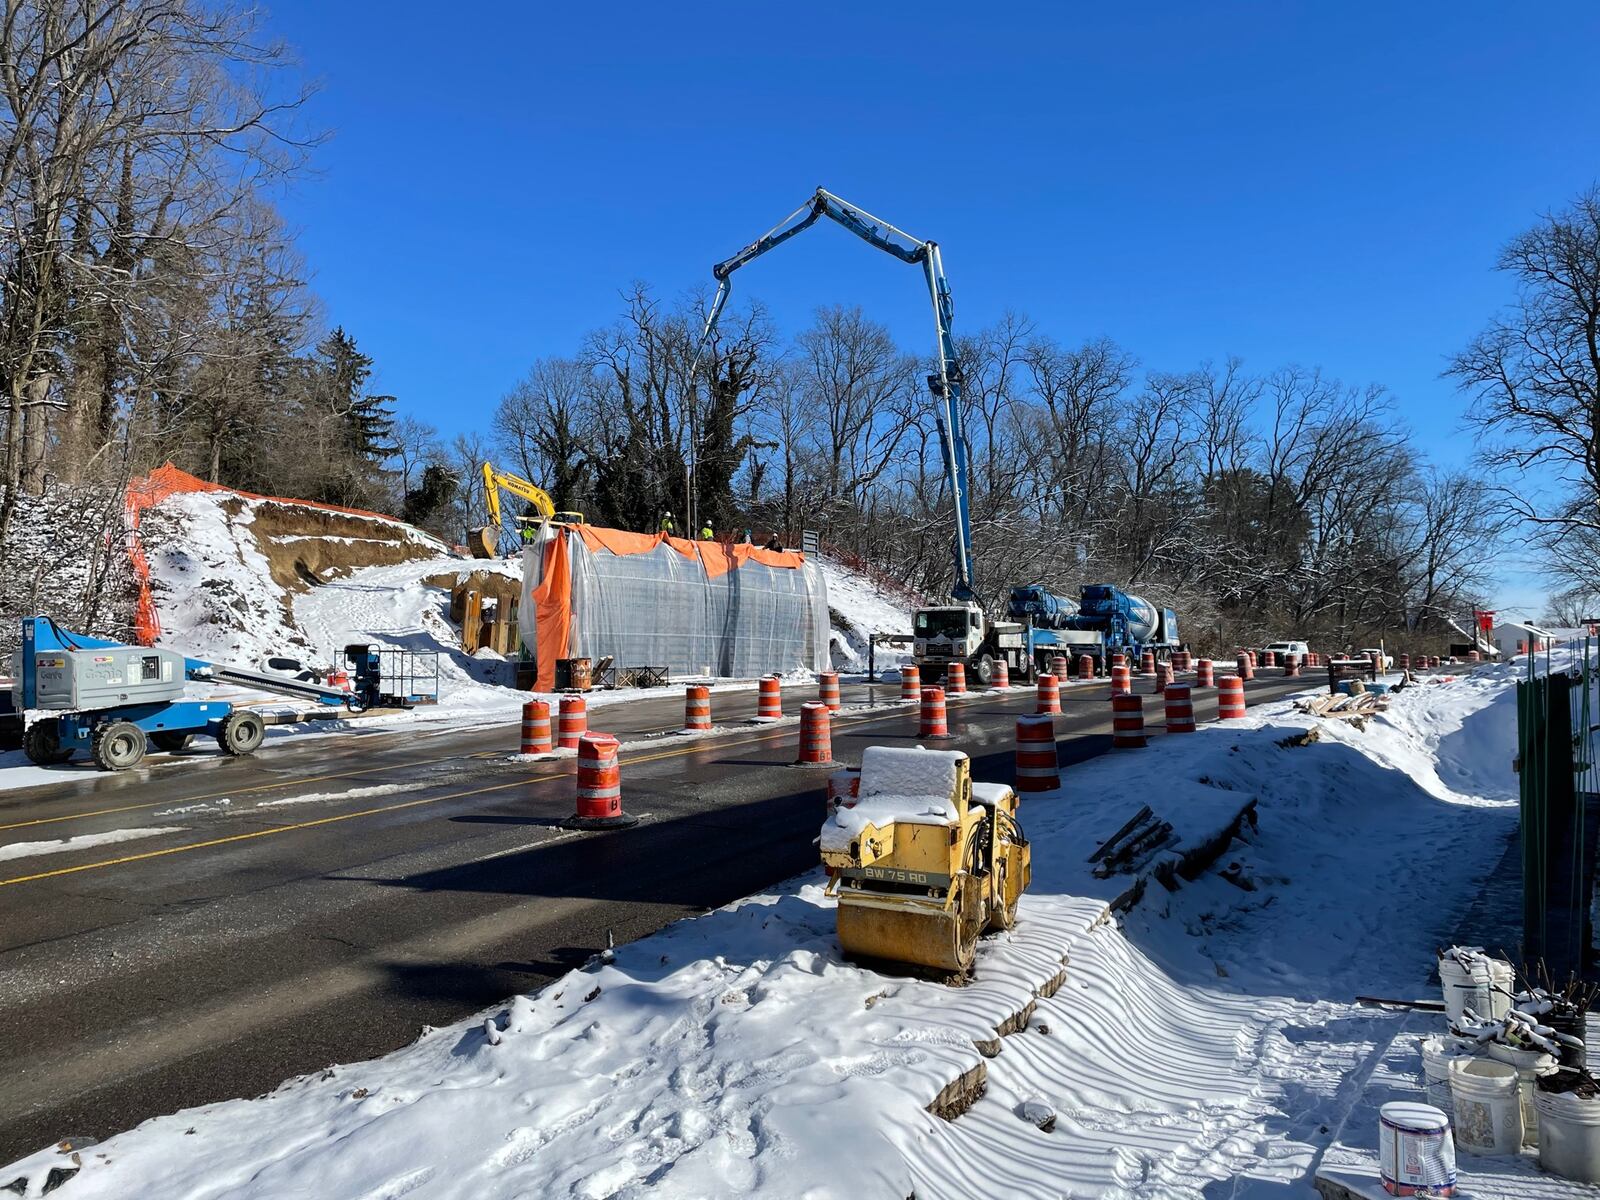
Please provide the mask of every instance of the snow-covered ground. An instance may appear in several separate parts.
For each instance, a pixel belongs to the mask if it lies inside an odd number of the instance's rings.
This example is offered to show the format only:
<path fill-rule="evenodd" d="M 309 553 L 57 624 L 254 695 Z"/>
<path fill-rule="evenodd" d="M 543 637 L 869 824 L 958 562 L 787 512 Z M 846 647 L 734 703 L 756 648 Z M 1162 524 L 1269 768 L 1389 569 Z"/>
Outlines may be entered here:
<path fill-rule="evenodd" d="M 202 1197 L 820 1196 L 883 1197 L 1255 1195 L 1309 1194 L 1309 1179 L 1329 1146 L 1352 1139 L 1364 1080 L 1409 1037 L 1415 1018 L 1356 1006 L 1358 993 L 1428 997 L 1434 947 L 1448 943 L 1515 824 L 1513 667 L 1487 667 L 1456 680 L 1410 687 L 1364 727 L 1298 714 L 1290 702 L 1068 769 L 1060 791 L 1026 797 L 1020 814 L 1033 844 L 1035 878 L 1016 931 L 985 940 L 973 985 L 962 989 L 865 970 L 840 959 L 831 906 L 815 873 L 631 945 L 550 985 L 388 1056 L 288 1082 L 272 1094 L 163 1117 L 84 1151 L 72 1195 Z M 1214 869 L 1170 891 L 1154 880 L 1124 918 L 1108 918 L 1107 903 L 1135 882 L 1127 873 L 1096 879 L 1086 857 L 1144 803 L 1173 825 L 1177 848 L 1196 846 L 1226 827 L 1254 799 L 1259 827 L 1228 847 Z M 925 1111 L 943 1087 L 985 1064 L 988 1089 L 970 1110 L 951 1122 Z M 1042 992 L 1020 1031 L 998 1040 L 994 1027 Z M 1 1174 L 39 1179 L 55 1150 Z M 1064 959 L 1065 983 L 1053 995 L 1046 984 Z M 985 1060 L 976 1043 L 992 1041 L 1002 1052 Z"/>
<path fill-rule="evenodd" d="M 892 592 L 825 555 L 818 558 L 825 579 L 832 622 L 831 639 L 833 665 L 840 670 L 865 670 L 868 663 L 870 636 L 874 633 L 910 634 L 912 623 L 912 598 L 908 592 Z M 899 658 L 897 651 L 887 646 L 879 648 L 877 659 L 879 667 L 896 665 Z"/>

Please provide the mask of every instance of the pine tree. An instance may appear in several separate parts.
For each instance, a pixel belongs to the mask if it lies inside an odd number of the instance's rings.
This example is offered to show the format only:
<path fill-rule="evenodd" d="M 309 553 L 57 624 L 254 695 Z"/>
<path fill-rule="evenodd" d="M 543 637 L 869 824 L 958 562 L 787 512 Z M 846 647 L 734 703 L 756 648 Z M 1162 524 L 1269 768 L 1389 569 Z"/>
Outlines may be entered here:
<path fill-rule="evenodd" d="M 336 503 L 369 502 L 378 491 L 383 473 L 381 463 L 398 451 L 392 440 L 395 396 L 369 394 L 364 389 L 372 373 L 372 358 L 359 350 L 353 337 L 337 326 L 317 347 L 318 392 L 325 417 L 332 422 L 332 448 L 338 459 L 331 465 L 330 478 L 322 489 L 324 498 Z"/>

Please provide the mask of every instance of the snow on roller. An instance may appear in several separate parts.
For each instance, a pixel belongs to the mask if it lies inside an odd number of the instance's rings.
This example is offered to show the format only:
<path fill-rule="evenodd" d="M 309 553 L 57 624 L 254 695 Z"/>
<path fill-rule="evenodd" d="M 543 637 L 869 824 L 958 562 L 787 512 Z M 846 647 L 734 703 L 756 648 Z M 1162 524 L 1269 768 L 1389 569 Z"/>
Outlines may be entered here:
<path fill-rule="evenodd" d="M 968 756 L 963 752 L 872 746 L 864 751 L 856 798 L 844 797 L 822 826 L 819 845 L 838 898 L 837 931 L 842 951 L 853 957 L 887 960 L 964 977 L 973 967 L 979 935 L 987 928 L 1003 930 L 1014 926 L 1019 899 L 1031 876 L 1031 851 L 1017 818 L 1018 797 L 1009 786 L 972 783 Z"/>

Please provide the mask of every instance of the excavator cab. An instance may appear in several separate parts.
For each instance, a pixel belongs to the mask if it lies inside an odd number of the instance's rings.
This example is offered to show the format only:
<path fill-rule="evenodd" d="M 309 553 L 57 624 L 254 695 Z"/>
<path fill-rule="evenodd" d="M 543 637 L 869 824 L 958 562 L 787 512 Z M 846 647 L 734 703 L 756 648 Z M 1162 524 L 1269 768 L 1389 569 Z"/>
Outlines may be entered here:
<path fill-rule="evenodd" d="M 527 502 L 534 515 L 521 520 L 540 525 L 561 517 L 574 518 L 582 522 L 582 513 L 556 513 L 553 501 L 547 492 L 521 477 L 497 469 L 486 461 L 482 468 L 489 523 L 467 531 L 467 546 L 472 558 L 492 559 L 497 557 L 502 518 L 499 491 L 505 490 Z"/>

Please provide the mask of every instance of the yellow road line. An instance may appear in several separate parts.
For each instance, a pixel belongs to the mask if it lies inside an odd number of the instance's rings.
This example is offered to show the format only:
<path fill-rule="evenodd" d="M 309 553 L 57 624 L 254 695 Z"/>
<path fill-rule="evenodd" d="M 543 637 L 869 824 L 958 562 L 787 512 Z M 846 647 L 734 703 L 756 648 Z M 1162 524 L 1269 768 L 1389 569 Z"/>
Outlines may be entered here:
<path fill-rule="evenodd" d="M 89 863 L 0 880 L 0 886 L 19 884 L 142 861 L 159 857 L 337 823 L 353 819 L 509 789 L 562 777 L 568 773 L 563 771 L 521 777 L 511 781 L 444 795 L 428 797 L 295 823 Z M 653 754 L 626 758 L 625 763 L 636 764 L 689 755 L 702 749 L 723 748 L 766 741 L 788 733 L 785 727 L 733 741 L 707 739 Z M 893 713 L 877 716 L 842 720 L 839 724 L 859 725 L 885 719 Z"/>
<path fill-rule="evenodd" d="M 27 875 L 0 880 L 0 886 L 9 886 L 152 859 L 180 853 L 338 823 L 349 820 L 505 790 L 562 777 L 568 773 L 563 770 L 443 795 L 428 797 L 259 830 Z M 765 742 L 789 734 L 785 726 L 732 741 L 719 738 L 698 739 L 694 742 L 652 754 L 627 757 L 624 763 L 637 764 L 684 756 L 710 749 L 723 749 Z M 897 708 L 893 711 L 838 719 L 834 724 L 838 728 L 868 725 L 910 715 L 913 710 Z M 301 779 L 249 789 L 234 789 L 239 792 L 266 790 L 292 783 L 307 783 L 374 773 L 391 767 Z M 983 694 L 963 698 L 962 704 L 993 698 Z M 147 804 L 104 810 L 108 813 L 154 806 Z M 416 766 L 447 760 L 443 758 L 401 765 Z M 46 818 L 45 822 L 70 818 Z M 1025 700 L 1026 692 L 1017 697 Z M 170 800 L 155 803 L 175 803 Z"/>

